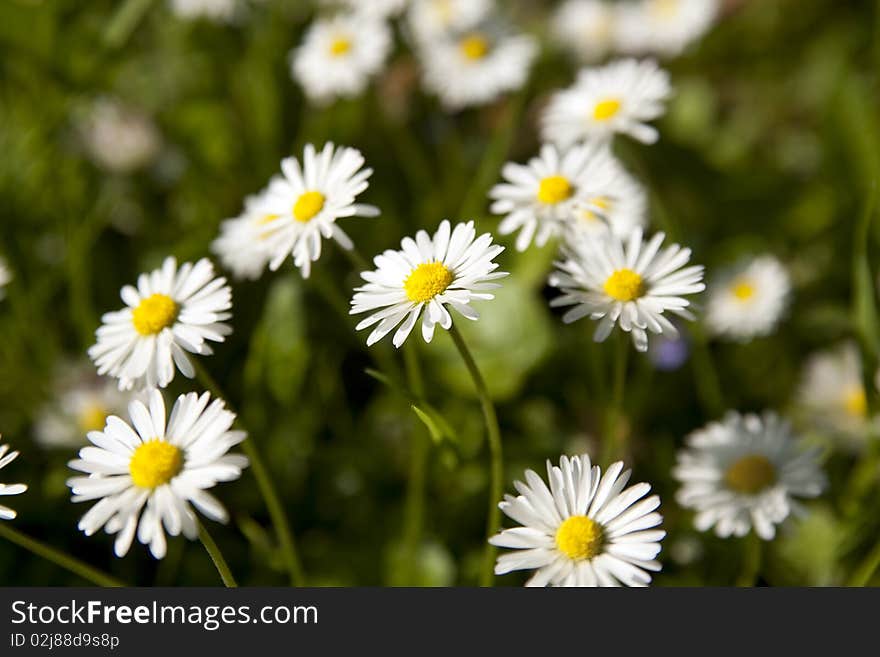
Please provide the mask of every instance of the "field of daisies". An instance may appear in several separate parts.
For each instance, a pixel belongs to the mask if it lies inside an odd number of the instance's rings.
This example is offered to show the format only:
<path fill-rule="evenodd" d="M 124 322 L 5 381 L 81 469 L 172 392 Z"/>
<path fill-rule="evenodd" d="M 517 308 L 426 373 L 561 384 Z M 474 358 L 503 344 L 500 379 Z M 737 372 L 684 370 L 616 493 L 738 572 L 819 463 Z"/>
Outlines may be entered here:
<path fill-rule="evenodd" d="M 877 182 L 880 178 L 880 6 L 868 0 L 508 0 L 7 0 L 0 5 L 0 442 L 0 585 L 586 586 L 811 586 L 880 584 L 880 441 Z"/>

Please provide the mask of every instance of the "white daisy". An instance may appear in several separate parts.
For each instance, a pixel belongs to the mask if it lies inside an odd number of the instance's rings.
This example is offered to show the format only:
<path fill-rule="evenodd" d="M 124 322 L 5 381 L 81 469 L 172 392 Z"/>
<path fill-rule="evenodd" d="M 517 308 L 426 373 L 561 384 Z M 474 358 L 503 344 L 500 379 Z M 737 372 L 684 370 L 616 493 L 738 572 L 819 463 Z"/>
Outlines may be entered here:
<path fill-rule="evenodd" d="M 615 40 L 617 48 L 624 52 L 635 54 L 644 54 L 653 53 L 668 57 L 678 55 L 689 45 L 704 35 L 718 16 L 720 5 L 719 0 L 642 0 L 635 2 L 618 5 L 615 21 Z"/>
<path fill-rule="evenodd" d="M 357 197 L 368 188 L 368 180 L 374 171 L 370 168 L 363 168 L 365 161 L 361 152 L 353 148 L 337 147 L 328 142 L 319 154 L 311 143 L 306 145 L 302 164 L 292 156 L 280 162 L 284 177 L 273 180 L 255 210 L 264 222 L 261 234 L 271 255 L 269 265 L 272 270 L 277 270 L 288 255 L 292 255 L 295 264 L 306 278 L 310 275 L 311 263 L 318 260 L 321 254 L 322 237 L 332 238 L 346 250 L 354 248 L 351 240 L 336 223 L 339 218 L 356 216 L 365 217 L 378 216 L 379 210 L 373 206 L 355 203 Z"/>
<path fill-rule="evenodd" d="M 36 441 L 45 448 L 68 448 L 81 446 L 88 432 L 102 429 L 108 416 L 122 414 L 133 398 L 133 394 L 121 391 L 114 382 L 96 376 L 94 369 L 88 363 L 83 366 L 68 366 L 58 373 L 52 399 L 42 409 L 35 423 L 34 430 Z"/>
<path fill-rule="evenodd" d="M 330 5 L 341 5 L 353 12 L 376 18 L 386 18 L 400 14 L 408 4 L 409 0 L 324 0 L 323 4 Z"/>
<path fill-rule="evenodd" d="M 90 109 L 88 115 L 79 126 L 82 139 L 90 157 L 97 165 L 106 170 L 121 173 L 128 173 L 149 165 L 156 157 L 160 149 L 162 140 L 158 129 L 152 119 L 140 111 L 109 98 L 99 98 Z"/>
<path fill-rule="evenodd" d="M 8 496 L 21 494 L 27 490 L 27 485 L 19 483 L 17 484 L 6 484 L 0 483 L 0 496 Z M 0 470 L 11 462 L 20 455 L 18 451 L 8 452 L 9 446 L 5 444 L 0 444 Z M 5 520 L 10 520 L 15 518 L 17 514 L 14 510 L 3 505 L 0 505 L 0 519 Z"/>
<path fill-rule="evenodd" d="M 423 44 L 454 33 L 461 33 L 472 29 L 488 17 L 494 7 L 494 0 L 412 0 L 407 18 L 409 27 L 415 40 L 419 43 Z"/>
<path fill-rule="evenodd" d="M 316 20 L 306 32 L 303 43 L 289 54 L 292 75 L 303 87 L 308 98 L 315 104 L 326 104 L 338 97 L 350 98 L 360 95 L 365 89 L 370 78 L 379 72 L 383 66 L 392 46 L 392 37 L 389 27 L 383 21 L 359 14 L 342 14 L 329 18 Z"/>
<path fill-rule="evenodd" d="M 175 258 L 167 257 L 161 269 L 138 276 L 137 288 L 127 285 L 122 288 L 121 297 L 127 308 L 105 314 L 102 318 L 103 325 L 96 331 L 97 343 L 89 349 L 89 355 L 95 363 L 99 373 L 119 378 L 119 389 L 165 387 L 174 379 L 175 365 L 185 377 L 193 378 L 195 371 L 185 352 L 207 355 L 213 353 L 206 341 L 222 342 L 232 329 L 224 322 L 231 317 L 231 291 L 224 278 L 215 278 L 213 265 L 208 259 L 201 259 L 194 265 L 186 262 L 178 269 Z"/>
<path fill-rule="evenodd" d="M 531 159 L 526 166 L 509 162 L 501 169 L 504 182 L 490 189 L 489 195 L 494 201 L 491 207 L 492 213 L 506 215 L 499 226 L 499 232 L 504 235 L 520 230 L 515 247 L 522 252 L 534 241 L 540 248 L 551 237 L 560 235 L 564 231 L 575 233 L 609 225 L 605 220 L 618 227 L 628 224 L 626 233 L 644 220 L 631 218 L 635 204 L 639 203 L 644 214 L 644 196 L 637 187 L 631 188 L 631 180 L 617 160 L 604 145 L 577 145 L 563 151 L 547 143 L 542 148 L 539 156 Z M 622 198 L 621 193 L 634 193 L 634 199 Z"/>
<path fill-rule="evenodd" d="M 661 549 L 660 542 L 666 532 L 657 528 L 662 522 L 662 516 L 656 510 L 660 504 L 659 496 L 645 497 L 652 487 L 644 482 L 625 488 L 632 470 L 623 471 L 623 462 L 613 463 L 602 476 L 599 466 L 591 466 L 589 455 L 570 457 L 562 456 L 558 467 L 547 462 L 549 489 L 538 474 L 530 470 L 525 471 L 526 483 L 514 482 L 519 496 L 506 495 L 499 507 L 508 516 L 523 526 L 504 530 L 489 540 L 492 545 L 518 550 L 498 557 L 495 574 L 503 574 L 516 570 L 537 569 L 526 586 L 646 586 L 652 580 L 649 571 L 659 571 L 661 566 L 655 559 Z"/>
<path fill-rule="evenodd" d="M 373 259 L 377 270 L 361 273 L 366 285 L 355 288 L 350 314 L 373 313 L 356 326 L 357 331 L 377 324 L 366 341 L 371 346 L 400 324 L 393 338 L 394 346 L 401 347 L 423 312 L 422 333 L 425 342 L 431 342 L 437 324 L 448 330 L 452 324 L 452 317 L 447 309 L 448 305 L 467 319 L 476 320 L 480 315 L 469 305 L 472 300 L 487 300 L 495 297 L 486 291 L 500 286 L 490 282 L 509 274 L 495 271 L 499 265 L 492 261 L 505 247 L 492 244 L 492 236 L 487 233 L 477 237 L 473 221 L 457 224 L 452 231 L 449 221 L 443 220 L 432 239 L 425 230 L 419 231 L 414 239 L 408 237 L 401 240 L 401 251 L 388 250 Z"/>
<path fill-rule="evenodd" d="M 722 274 L 709 286 L 706 314 L 706 323 L 711 332 L 717 335 L 724 335 L 740 341 L 747 341 L 754 337 L 770 334 L 787 310 L 791 289 L 790 277 L 781 263 L 774 256 L 764 255 L 739 264 L 731 270 Z"/>
<path fill-rule="evenodd" d="M 801 450 L 787 422 L 770 411 L 762 416 L 729 412 L 722 422 L 714 422 L 688 436 L 685 449 L 679 452 L 673 474 L 682 484 L 676 497 L 681 506 L 696 509 L 695 527 L 702 532 L 714 527 L 719 537 L 743 536 L 753 529 L 764 541 L 775 537 L 775 525 L 782 523 L 789 515 L 803 513 L 804 509 L 795 497 L 816 498 L 823 490 L 827 482 L 818 462 L 818 449 Z"/>
<path fill-rule="evenodd" d="M 166 534 L 194 539 L 199 535 L 194 507 L 213 520 L 226 523 L 227 514 L 220 502 L 206 490 L 218 483 L 237 479 L 248 464 L 246 457 L 226 452 L 246 438 L 245 432 L 229 430 L 236 416 L 225 408 L 222 400 L 216 399 L 209 405 L 210 395 L 191 393 L 178 397 L 166 426 L 165 404 L 161 393 L 154 389 L 149 392 L 149 406 L 135 400 L 129 407 L 131 424 L 115 416 L 109 417 L 103 431 L 91 431 L 87 438 L 93 445 L 80 449 L 79 458 L 68 463 L 71 468 L 89 475 L 72 477 L 66 482 L 71 489 L 73 502 L 100 500 L 80 520 L 78 528 L 90 536 L 103 526 L 108 534 L 116 534 L 114 551 L 119 558 L 127 554 L 137 529 L 138 540 L 149 548 L 155 558 L 162 559 L 166 551 Z"/>
<path fill-rule="evenodd" d="M 583 61 L 595 61 L 610 51 L 613 46 L 614 36 L 614 14 L 613 6 L 604 0 L 568 0 L 558 7 L 552 19 L 552 32 L 561 44 L 574 53 Z"/>
<path fill-rule="evenodd" d="M 238 10 L 239 0 L 170 0 L 171 11 L 178 17 L 185 20 L 194 20 L 203 18 L 217 22 L 232 22 Z"/>
<path fill-rule="evenodd" d="M 703 266 L 684 266 L 690 260 L 691 250 L 675 244 L 659 250 L 666 235 L 658 233 L 649 242 L 644 242 L 641 229 L 635 229 L 626 240 L 610 233 L 605 240 L 583 240 L 564 247 L 565 260 L 556 264 L 558 270 L 550 277 L 550 284 L 561 289 L 565 293 L 551 302 L 551 306 L 575 306 L 562 317 L 567 324 L 587 316 L 599 322 L 594 335 L 595 341 L 604 341 L 616 325 L 632 335 L 636 350 L 647 351 L 647 331 L 660 335 L 677 336 L 679 331 L 663 314 L 667 312 L 689 319 L 694 319 L 687 309 L 691 302 L 681 296 L 702 292 Z"/>
<path fill-rule="evenodd" d="M 495 100 L 503 94 L 521 88 L 527 79 L 530 67 L 537 53 L 537 45 L 532 37 L 524 35 L 508 36 L 497 35 L 484 31 L 474 30 L 462 34 L 437 38 L 425 43 L 420 49 L 420 59 L 423 72 L 423 81 L 426 89 L 438 96 L 445 107 L 453 111 L 467 107 L 486 104 Z"/>
<path fill-rule="evenodd" d="M 643 187 L 623 166 L 616 158 L 611 157 L 611 168 L 614 174 L 602 195 L 594 195 L 576 204 L 572 218 L 566 225 L 565 239 L 569 242 L 575 242 L 585 239 L 592 240 L 604 238 L 610 231 L 623 239 L 637 228 L 645 228 L 648 222 L 647 203 L 647 196 Z"/>
<path fill-rule="evenodd" d="M 851 447 L 863 446 L 871 424 L 877 421 L 869 416 L 869 408 L 862 376 L 862 361 L 857 344 L 846 342 L 832 349 L 814 354 L 807 360 L 798 393 L 798 403 L 808 417 L 811 424 L 822 430 L 837 433 Z"/>
<path fill-rule="evenodd" d="M 617 133 L 627 134 L 644 143 L 655 143 L 658 138 L 658 130 L 646 124 L 665 113 L 665 103 L 671 93 L 669 75 L 652 60 L 623 59 L 599 67 L 583 69 L 572 87 L 556 93 L 551 99 L 541 119 L 543 139 L 564 147 L 580 141 L 608 141 Z"/>
<path fill-rule="evenodd" d="M 0 257 L 0 301 L 5 297 L 5 288 L 12 279 L 12 274 L 6 263 L 4 258 Z"/>

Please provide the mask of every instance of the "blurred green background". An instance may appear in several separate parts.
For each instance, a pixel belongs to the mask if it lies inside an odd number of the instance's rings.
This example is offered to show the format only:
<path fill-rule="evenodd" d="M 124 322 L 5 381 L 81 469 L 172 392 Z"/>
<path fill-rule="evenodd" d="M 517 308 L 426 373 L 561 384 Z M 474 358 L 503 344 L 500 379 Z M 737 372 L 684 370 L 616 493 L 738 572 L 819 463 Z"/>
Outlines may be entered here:
<path fill-rule="evenodd" d="M 137 585 L 216 585 L 220 581 L 200 545 L 177 538 L 160 564 L 136 543 L 124 560 L 112 556 L 112 537 L 84 537 L 75 527 L 88 505 L 71 505 L 65 482 L 71 450 L 43 451 L 32 439 L 34 421 L 51 396 L 58 362 L 84 356 L 103 312 L 120 307 L 119 288 L 172 253 L 182 261 L 207 256 L 221 220 L 239 214 L 244 197 L 262 188 L 284 157 L 328 140 L 360 148 L 375 173 L 363 199 L 382 208 L 382 217 L 343 222 L 362 253 L 372 256 L 420 228 L 433 230 L 442 218 L 476 219 L 480 231 L 495 231 L 485 195 L 506 159 L 523 161 L 538 151 L 537 115 L 551 90 L 570 85 L 578 66 L 547 37 L 546 18 L 555 2 L 502 2 L 520 28 L 542 37 L 543 50 L 527 89 L 490 106 L 450 116 L 419 90 L 416 62 L 401 36 L 385 72 L 362 98 L 312 109 L 290 77 L 286 57 L 315 13 L 308 2 L 272 0 L 251 4 L 243 21 L 230 25 L 176 19 L 163 1 L 4 0 L 0 6 L 0 251 L 15 275 L 0 306 L 0 433 L 23 455 L 0 473 L 3 482 L 29 482 L 29 493 L 7 500 L 19 513 L 15 527 Z M 865 333 L 877 288 L 853 288 L 858 221 L 880 172 L 880 3 L 867 0 L 749 0 L 728 3 L 723 19 L 701 42 L 667 65 L 677 91 L 654 147 L 619 140 L 616 151 L 650 190 L 652 225 L 690 247 L 709 273 L 747 253 L 773 252 L 791 269 L 796 292 L 789 318 L 773 336 L 744 345 L 696 340 L 690 360 L 676 372 L 658 372 L 644 354 L 631 356 L 625 403 L 635 481 L 650 481 L 663 500 L 666 537 L 657 586 L 732 584 L 741 565 L 743 541 L 698 534 L 675 501 L 670 467 L 685 435 L 727 410 L 790 409 L 807 353 Z M 290 263 L 256 282 L 234 283 L 234 335 L 204 362 L 269 462 L 293 526 L 311 585 L 475 584 L 483 545 L 487 480 L 483 427 L 473 388 L 443 331 L 430 346 L 411 338 L 425 377 L 427 398 L 449 427 L 434 439 L 399 392 L 366 373 L 369 367 L 402 382 L 404 362 L 387 343 L 368 350 L 345 312 L 357 276 L 339 248 L 329 247 L 306 282 Z M 481 304 L 481 322 L 463 327 L 498 403 L 506 453 L 507 491 L 527 467 L 543 472 L 545 460 L 596 448 L 608 394 L 612 341 L 595 347 L 588 320 L 567 327 L 547 305 L 552 247 L 516 255 L 508 238 L 501 265 L 512 274 L 495 301 Z M 768 547 L 760 584 L 840 585 L 873 548 L 880 526 L 875 447 L 862 454 L 828 449 L 830 492 L 811 504 L 808 520 L 793 523 Z M 254 479 L 247 470 L 240 480 L 214 489 L 231 513 L 230 525 L 211 529 L 241 584 L 284 584 L 287 580 Z M 149 165 L 127 173 L 109 173 L 87 156 L 80 137 L 83 119 L 98 97 L 114 98 L 151 116 L 161 135 L 160 151 Z M 0 540 L 0 583 L 7 585 L 74 585 L 82 581 Z M 424 465 L 425 507 L 407 501 L 412 464 Z M 165 397 L 199 387 L 178 375 Z M 521 584 L 526 574 L 511 574 L 497 583 Z M 866 247 L 876 254 L 878 222 Z"/>

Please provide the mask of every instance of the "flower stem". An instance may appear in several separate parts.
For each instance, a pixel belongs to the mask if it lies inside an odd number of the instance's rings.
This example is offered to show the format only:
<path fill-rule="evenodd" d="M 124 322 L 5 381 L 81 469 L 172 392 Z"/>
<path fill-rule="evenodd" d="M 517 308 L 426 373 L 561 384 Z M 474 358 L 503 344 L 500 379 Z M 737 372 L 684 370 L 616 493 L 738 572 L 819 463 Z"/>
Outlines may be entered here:
<path fill-rule="evenodd" d="M 742 569 L 736 583 L 737 587 L 753 587 L 757 581 L 761 566 L 762 558 L 762 542 L 759 536 L 753 531 L 744 539 L 744 553 Z"/>
<path fill-rule="evenodd" d="M 626 377 L 629 348 L 628 336 L 619 331 L 616 340 L 612 379 L 612 395 L 608 407 L 606 419 L 605 433 L 602 444 L 602 464 L 605 468 L 613 458 L 624 456 L 625 442 L 625 433 L 620 421 L 623 413 Z"/>
<path fill-rule="evenodd" d="M 880 541 L 878 541 L 872 549 L 856 569 L 850 578 L 847 586 L 858 587 L 866 587 L 880 566 Z"/>
<path fill-rule="evenodd" d="M 426 488 L 426 471 L 430 445 L 429 440 L 422 430 L 414 434 L 411 445 L 408 488 L 405 506 L 403 538 L 404 546 L 409 557 L 408 579 L 414 583 L 416 568 L 423 529 Z M 405 344 L 402 350 L 409 386 L 416 398 L 420 401 L 424 396 L 424 389 L 418 357 L 413 344 Z"/>
<path fill-rule="evenodd" d="M 299 558 L 291 529 L 273 481 L 252 437 L 248 436 L 241 444 L 244 451 L 250 462 L 250 469 L 256 480 L 276 533 L 290 578 L 290 583 L 294 586 L 303 586 L 305 582 L 304 572 Z M 228 401 L 222 391 L 209 373 L 198 360 L 192 358 L 198 379 L 213 396 Z"/>
<path fill-rule="evenodd" d="M 219 573 L 224 585 L 228 588 L 235 588 L 238 586 L 225 559 L 215 541 L 201 521 L 197 520 L 199 533 L 199 539 L 204 547 Z"/>
<path fill-rule="evenodd" d="M 493 536 L 500 527 L 500 511 L 498 506 L 503 492 L 503 456 L 500 430 L 494 406 L 489 395 L 485 382 L 473 357 L 457 328 L 453 324 L 449 332 L 472 378 L 476 388 L 485 420 L 490 453 L 490 475 L 489 508 L 487 522 L 487 537 Z M 494 578 L 495 547 L 488 543 L 485 548 L 483 568 L 480 581 L 481 586 L 492 586 Z"/>
<path fill-rule="evenodd" d="M 125 583 L 65 553 L 28 536 L 15 529 L 4 522 L 0 522 L 0 536 L 40 557 L 45 559 L 96 585 L 104 587 L 125 587 Z"/>

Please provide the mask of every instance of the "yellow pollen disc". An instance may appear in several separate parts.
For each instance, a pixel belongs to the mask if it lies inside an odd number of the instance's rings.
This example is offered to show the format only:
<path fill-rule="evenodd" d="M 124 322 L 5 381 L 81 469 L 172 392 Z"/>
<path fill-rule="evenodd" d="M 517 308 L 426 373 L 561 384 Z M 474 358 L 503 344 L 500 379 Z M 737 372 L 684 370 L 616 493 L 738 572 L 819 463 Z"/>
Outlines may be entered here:
<path fill-rule="evenodd" d="M 866 395 L 863 387 L 856 386 L 846 392 L 844 399 L 844 406 L 848 414 L 856 417 L 863 418 L 867 416 L 868 408 Z"/>
<path fill-rule="evenodd" d="M 593 118 L 598 121 L 607 121 L 614 117 L 619 111 L 621 107 L 621 102 L 616 99 L 607 99 L 597 103 L 593 110 Z"/>
<path fill-rule="evenodd" d="M 539 201 L 545 204 L 556 204 L 568 199 L 572 196 L 574 191 L 568 179 L 562 176 L 556 175 L 543 178 L 540 182 L 539 189 L 537 195 Z"/>
<path fill-rule="evenodd" d="M 725 473 L 725 481 L 728 487 L 736 492 L 744 494 L 755 494 L 772 485 L 776 480 L 776 468 L 764 455 L 753 454 L 741 458 L 732 464 Z"/>
<path fill-rule="evenodd" d="M 443 293 L 453 281 L 454 277 L 452 272 L 440 262 L 422 263 L 411 272 L 404 282 L 404 289 L 409 300 L 416 303 L 420 303 L 429 301 L 439 294 Z"/>
<path fill-rule="evenodd" d="M 478 34 L 472 34 L 462 39 L 459 44 L 460 49 L 466 58 L 472 60 L 478 60 L 483 58 L 489 53 L 489 43 L 486 38 Z"/>
<path fill-rule="evenodd" d="M 656 16 L 662 19 L 670 19 L 677 15 L 679 8 L 679 0 L 653 0 L 650 4 L 649 11 Z"/>
<path fill-rule="evenodd" d="M 608 197 L 596 197 L 588 200 L 589 205 L 602 211 L 606 211 L 610 210 L 612 202 Z M 590 209 L 582 210 L 581 217 L 586 220 L 592 222 L 598 221 L 600 218 L 596 212 Z"/>
<path fill-rule="evenodd" d="M 732 290 L 735 297 L 741 301 L 746 301 L 752 298 L 755 293 L 755 287 L 747 281 L 741 281 L 733 285 Z"/>
<path fill-rule="evenodd" d="M 618 301 L 627 302 L 638 298 L 642 296 L 644 292 L 643 278 L 635 272 L 629 269 L 622 269 L 614 272 L 606 281 L 603 287 L 604 291 L 611 297 Z"/>
<path fill-rule="evenodd" d="M 158 334 L 164 329 L 171 326 L 176 321 L 179 311 L 179 306 L 172 298 L 164 294 L 157 293 L 143 299 L 140 303 L 132 312 L 132 319 L 135 330 L 140 334 L 145 336 Z"/>
<path fill-rule="evenodd" d="M 99 431 L 103 429 L 105 425 L 107 416 L 109 415 L 105 408 L 97 404 L 90 404 L 82 410 L 77 419 L 78 426 L 83 433 L 87 433 L 91 431 Z"/>
<path fill-rule="evenodd" d="M 352 49 L 352 43 L 348 38 L 342 37 L 337 37 L 331 42 L 330 51 L 331 55 L 335 57 L 341 56 L 346 54 Z"/>
<path fill-rule="evenodd" d="M 297 221 L 305 223 L 309 221 L 317 215 L 323 208 L 326 200 L 324 195 L 317 191 L 306 191 L 297 200 L 294 206 L 293 211 L 294 216 Z"/>
<path fill-rule="evenodd" d="M 579 515 L 567 518 L 559 527 L 556 534 L 556 542 L 558 549 L 570 559 L 575 561 L 591 559 L 599 554 L 603 541 L 603 534 L 601 526 L 596 522 L 586 516 Z"/>
<path fill-rule="evenodd" d="M 139 487 L 152 489 L 167 483 L 181 471 L 183 464 L 183 458 L 181 450 L 174 445 L 159 439 L 154 439 L 140 445 L 135 451 L 131 458 L 129 465 L 129 470 L 134 484 Z"/>

